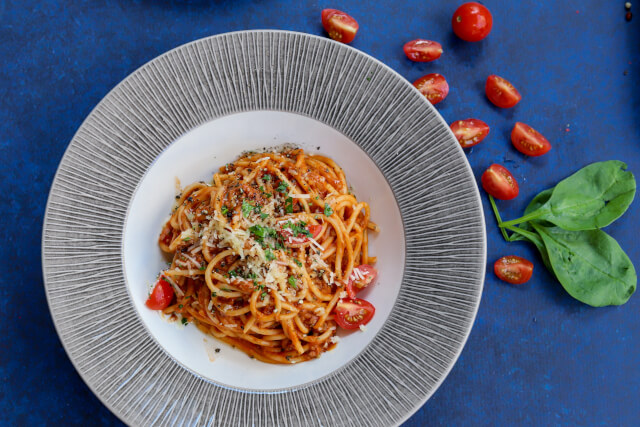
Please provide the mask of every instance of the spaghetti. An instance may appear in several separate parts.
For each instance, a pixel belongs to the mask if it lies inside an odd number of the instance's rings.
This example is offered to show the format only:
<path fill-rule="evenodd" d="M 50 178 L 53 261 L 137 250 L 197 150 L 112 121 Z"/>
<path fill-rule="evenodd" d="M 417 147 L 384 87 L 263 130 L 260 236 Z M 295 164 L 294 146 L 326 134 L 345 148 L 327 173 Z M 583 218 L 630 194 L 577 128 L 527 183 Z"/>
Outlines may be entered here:
<path fill-rule="evenodd" d="M 335 347 L 338 340 L 336 333 L 338 325 L 348 329 L 363 328 L 376 311 L 371 304 L 355 297 L 355 293 L 373 282 L 377 273 L 371 265 L 377 261 L 368 251 L 369 232 L 379 230 L 370 220 L 369 204 L 357 200 L 349 189 L 343 170 L 331 159 L 318 155 L 308 155 L 301 149 L 291 149 L 282 152 L 250 153 L 223 167 L 214 176 L 211 184 L 200 182 L 189 185 L 177 196 L 174 208 L 159 237 L 159 248 L 173 256 L 170 267 L 163 271 L 147 302 L 148 306 L 184 323 L 192 322 L 203 332 L 242 350 L 251 357 L 270 363 L 296 363 L 310 360 Z"/>

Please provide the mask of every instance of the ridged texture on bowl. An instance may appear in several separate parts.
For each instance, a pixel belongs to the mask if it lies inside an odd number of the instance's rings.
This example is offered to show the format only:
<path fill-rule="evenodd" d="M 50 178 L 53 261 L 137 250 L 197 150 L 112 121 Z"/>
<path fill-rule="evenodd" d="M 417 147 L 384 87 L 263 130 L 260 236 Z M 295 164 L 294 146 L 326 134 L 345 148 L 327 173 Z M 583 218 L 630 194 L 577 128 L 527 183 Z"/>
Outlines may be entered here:
<path fill-rule="evenodd" d="M 121 419 L 132 425 L 365 425 L 380 426 L 401 423 L 433 393 L 453 365 L 469 333 L 479 303 L 485 268 L 485 242 L 483 216 L 474 179 L 462 152 L 442 118 L 410 84 L 383 64 L 352 48 L 319 37 L 279 31 L 250 31 L 214 36 L 177 48 L 143 66 L 108 94 L 81 126 L 64 156 L 51 189 L 43 235 L 43 266 L 47 295 L 56 328 L 75 367 L 97 396 Z M 307 115 L 339 130 L 365 150 L 387 178 L 400 206 L 406 233 L 406 266 L 400 295 L 388 321 L 369 347 L 352 363 L 328 377 L 300 389 L 273 394 L 250 393 L 222 388 L 198 378 L 172 361 L 149 336 L 137 318 L 124 285 L 121 254 L 123 224 L 130 199 L 145 170 L 167 145 L 195 127 L 220 116 L 250 110 L 280 110 Z"/>

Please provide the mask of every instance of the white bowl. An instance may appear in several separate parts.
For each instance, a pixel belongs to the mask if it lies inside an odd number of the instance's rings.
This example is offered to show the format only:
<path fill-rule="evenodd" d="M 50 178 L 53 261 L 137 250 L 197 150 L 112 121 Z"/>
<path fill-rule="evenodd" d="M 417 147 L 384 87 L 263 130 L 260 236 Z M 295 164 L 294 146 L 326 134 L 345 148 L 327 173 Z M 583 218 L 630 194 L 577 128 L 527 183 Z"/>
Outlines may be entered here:
<path fill-rule="evenodd" d="M 273 111 L 252 111 L 225 116 L 209 122 L 185 134 L 162 152 L 143 177 L 131 201 L 125 223 L 123 242 L 123 253 L 126 284 L 134 306 L 142 322 L 159 345 L 178 363 L 199 376 L 220 385 L 236 389 L 270 391 L 294 388 L 317 380 L 343 367 L 364 350 L 381 328 L 391 311 L 400 289 L 405 261 L 405 238 L 401 214 L 390 186 L 373 161 L 356 144 L 334 129 L 320 122 L 298 114 Z M 166 267 L 166 260 L 156 241 L 175 199 L 175 177 L 184 186 L 197 181 L 209 181 L 220 166 L 236 159 L 243 151 L 276 148 L 286 143 L 297 145 L 310 153 L 319 153 L 330 157 L 342 167 L 358 199 L 369 203 L 372 220 L 380 226 L 380 233 L 370 233 L 369 252 L 379 258 L 376 267 L 379 272 L 377 284 L 357 295 L 373 303 L 377 311 L 365 331 L 339 332 L 340 341 L 334 350 L 324 353 L 320 358 L 295 365 L 272 365 L 249 358 L 245 353 L 202 333 L 194 325 L 182 326 L 176 322 L 170 323 L 157 312 L 147 308 L 144 303 L 159 271 Z"/>

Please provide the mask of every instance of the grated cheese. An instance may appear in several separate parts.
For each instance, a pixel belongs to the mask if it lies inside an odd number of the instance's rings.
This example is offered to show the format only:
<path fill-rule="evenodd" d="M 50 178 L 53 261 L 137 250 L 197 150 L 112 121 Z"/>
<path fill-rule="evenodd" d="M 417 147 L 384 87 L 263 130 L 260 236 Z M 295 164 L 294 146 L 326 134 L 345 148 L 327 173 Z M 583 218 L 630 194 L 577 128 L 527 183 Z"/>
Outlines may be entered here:
<path fill-rule="evenodd" d="M 172 286 L 177 295 L 182 296 L 184 296 L 184 293 L 168 274 L 167 275 L 163 275 L 160 277 L 162 277 L 168 281 Z"/>
<path fill-rule="evenodd" d="M 310 242 L 316 246 L 322 251 L 324 251 L 324 247 L 317 242 L 314 238 L 310 237 L 309 238 Z"/>

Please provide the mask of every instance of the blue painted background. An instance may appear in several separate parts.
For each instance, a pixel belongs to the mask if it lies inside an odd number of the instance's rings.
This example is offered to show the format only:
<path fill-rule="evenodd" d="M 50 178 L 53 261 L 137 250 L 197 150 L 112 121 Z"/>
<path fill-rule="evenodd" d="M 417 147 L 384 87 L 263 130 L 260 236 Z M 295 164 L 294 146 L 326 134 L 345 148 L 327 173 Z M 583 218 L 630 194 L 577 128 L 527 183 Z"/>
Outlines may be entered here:
<path fill-rule="evenodd" d="M 436 107 L 448 122 L 473 116 L 485 120 L 491 127 L 490 136 L 467 154 L 477 178 L 493 161 L 509 167 L 521 184 L 521 197 L 499 204 L 506 218 L 515 218 L 533 196 L 589 162 L 621 158 L 640 177 L 640 1 L 635 21 L 625 22 L 624 0 L 536 1 L 487 0 L 494 17 L 494 30 L 484 42 L 472 44 L 460 41 L 451 33 L 450 19 L 460 1 L 292 1 L 272 0 L 252 1 L 84 0 L 0 1 L 0 180 L 2 184 L 0 320 L 0 424 L 22 425 L 59 424 L 121 424 L 82 383 L 63 350 L 48 313 L 40 271 L 40 235 L 47 193 L 60 158 L 81 121 L 110 89 L 141 65 L 169 49 L 201 37 L 234 30 L 272 28 L 323 34 L 319 19 L 322 7 L 337 7 L 351 13 L 361 25 L 353 46 L 385 62 L 411 81 L 431 71 L 444 74 L 452 87 L 448 98 Z M 632 425 L 640 419 L 640 294 L 623 307 L 594 309 L 572 300 L 544 268 L 534 249 L 523 243 L 503 243 L 486 203 L 489 264 L 504 254 L 517 254 L 535 261 L 534 279 L 519 288 L 499 282 L 488 267 L 482 303 L 466 348 L 444 384 L 407 425 Z M 512 149 L 508 135 L 516 119 L 532 125 L 553 143 L 553 151 L 540 158 L 527 158 Z M 636 201 L 622 219 L 608 228 L 640 269 L 640 202 Z M 493 72 L 510 79 L 524 96 L 519 106 L 507 111 L 494 108 L 483 95 L 484 79 Z M 427 64 L 410 63 L 402 53 L 403 42 L 420 37 L 440 41 L 445 49 L 441 60 Z"/>

